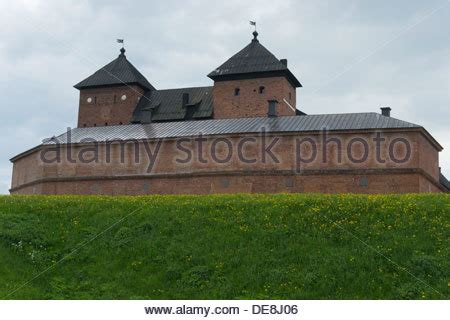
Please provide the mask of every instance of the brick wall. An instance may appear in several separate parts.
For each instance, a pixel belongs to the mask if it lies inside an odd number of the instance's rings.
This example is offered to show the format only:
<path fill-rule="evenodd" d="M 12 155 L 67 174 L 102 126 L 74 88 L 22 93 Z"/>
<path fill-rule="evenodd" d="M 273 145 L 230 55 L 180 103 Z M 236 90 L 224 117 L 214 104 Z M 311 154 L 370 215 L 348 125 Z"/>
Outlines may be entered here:
<path fill-rule="evenodd" d="M 289 107 L 288 103 L 295 109 L 296 103 L 296 89 L 283 77 L 272 77 L 268 78 L 263 78 L 239 80 L 227 81 L 215 81 L 213 91 L 214 119 L 232 118 L 253 117 L 263 117 L 267 116 L 268 110 L 268 100 L 274 99 L 279 101 L 277 109 L 278 116 L 290 116 L 295 115 L 295 110 Z M 239 89 L 239 95 L 235 95 L 235 89 Z M 260 93 L 260 87 L 264 87 L 264 92 Z"/>
<path fill-rule="evenodd" d="M 438 168 L 437 157 L 438 151 L 418 132 L 379 132 L 385 140 L 380 150 L 381 164 L 376 158 L 376 145 L 372 142 L 378 132 L 333 133 L 325 137 L 321 134 L 296 134 L 270 135 L 264 138 L 258 135 L 210 137 L 205 137 L 200 155 L 198 143 L 194 138 L 185 140 L 182 145 L 193 153 L 189 155 L 178 148 L 176 139 L 161 141 L 160 149 L 152 170 L 148 171 L 149 162 L 142 142 L 138 144 L 140 159 L 135 162 L 135 144 L 125 144 L 99 145 L 99 157 L 97 162 L 83 163 L 76 156 L 89 145 L 76 145 L 70 149 L 73 161 L 68 161 L 67 150 L 63 148 L 61 154 L 61 163 L 42 164 L 40 151 L 36 151 L 17 159 L 14 163 L 12 187 L 13 193 L 76 194 L 132 194 L 155 193 L 275 192 L 376 193 L 439 192 L 434 174 Z M 398 164 L 390 158 L 388 145 L 396 138 L 406 138 L 411 145 L 411 155 L 408 161 Z M 317 157 L 313 162 L 299 164 L 296 150 L 298 141 L 306 138 L 314 139 L 317 144 Z M 363 162 L 351 162 L 345 151 L 351 139 L 360 138 L 368 141 L 368 158 Z M 279 139 L 272 151 L 278 161 L 274 161 L 267 153 L 265 160 L 261 156 L 261 150 L 275 139 Z M 352 157 L 356 159 L 364 158 L 364 148 L 358 142 L 353 145 Z M 342 160 L 338 161 L 338 148 L 335 142 L 324 143 L 324 139 L 341 139 L 343 146 Z M 309 157 L 311 149 L 307 142 L 298 147 L 305 159 Z M 236 151 L 243 138 L 251 138 L 241 150 L 241 154 Z M 405 154 L 400 145 L 394 152 L 399 159 Z M 85 152 L 82 159 L 91 159 L 93 152 Z M 111 149 L 111 158 L 107 162 L 106 147 Z M 231 150 L 224 142 L 216 142 L 224 138 L 230 142 Z M 154 152 L 157 142 L 152 140 L 149 145 Z M 242 158 L 255 161 L 243 162 Z M 45 157 L 52 158 L 52 152 Z M 120 161 L 122 153 L 125 161 Z M 229 156 L 229 161 L 221 162 Z M 425 150 L 428 154 L 422 155 Z"/>
<path fill-rule="evenodd" d="M 151 177 L 139 179 L 125 179 L 69 182 L 45 182 L 37 185 L 26 187 L 15 193 L 20 194 L 88 194 L 111 195 L 177 194 L 200 194 L 223 193 L 352 193 L 371 194 L 432 192 L 437 190 L 421 190 L 419 186 L 420 174 L 397 174 L 363 175 L 349 174 L 347 175 L 310 175 L 306 176 L 298 175 L 231 175 L 188 177 L 179 177 L 165 178 Z M 359 182 L 363 176 L 368 179 L 370 185 L 362 187 Z"/>
<path fill-rule="evenodd" d="M 439 180 L 439 166 L 435 164 L 439 163 L 439 153 L 435 152 L 434 149 L 426 139 L 421 135 L 418 139 L 419 166 L 421 167 L 433 177 L 437 180 Z"/>
<path fill-rule="evenodd" d="M 111 125 L 128 124 L 130 121 L 134 110 L 139 100 L 143 93 L 143 89 L 138 86 L 115 86 L 112 87 L 85 89 L 80 90 L 79 110 L 78 121 L 78 127 L 89 127 Z"/>

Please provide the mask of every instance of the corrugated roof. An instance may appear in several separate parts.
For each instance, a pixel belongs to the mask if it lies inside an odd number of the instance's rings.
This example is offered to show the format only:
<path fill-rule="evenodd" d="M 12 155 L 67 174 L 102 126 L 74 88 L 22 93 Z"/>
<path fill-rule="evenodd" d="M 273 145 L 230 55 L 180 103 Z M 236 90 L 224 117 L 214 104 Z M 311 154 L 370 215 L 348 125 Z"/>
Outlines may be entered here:
<path fill-rule="evenodd" d="M 219 67 L 214 70 L 210 73 L 208 75 L 211 79 L 216 80 L 226 76 L 247 74 L 264 73 L 277 73 L 286 75 L 296 87 L 301 87 L 300 83 L 284 64 L 277 58 L 257 40 L 257 33 L 254 33 L 255 36 L 251 43 L 234 55 Z"/>
<path fill-rule="evenodd" d="M 152 123 L 144 125 L 140 124 L 84 128 L 75 128 L 71 130 L 71 143 L 87 142 L 85 139 L 93 139 L 99 142 L 110 140 L 145 139 L 166 138 L 196 136 L 200 134 L 205 135 L 260 133 L 263 129 L 267 132 L 299 132 L 320 131 L 324 129 L 332 131 L 341 130 L 386 129 L 417 128 L 421 128 L 421 126 L 390 117 L 386 117 L 376 113 L 351 113 L 347 114 L 331 114 L 296 116 L 270 118 L 266 117 L 208 120 Z M 67 132 L 55 138 L 61 143 L 67 143 Z"/>
<path fill-rule="evenodd" d="M 193 105 L 194 111 L 192 118 L 195 119 L 208 118 L 212 116 L 213 109 L 212 100 L 212 86 L 207 87 L 199 87 L 172 89 L 152 91 L 148 91 L 141 98 L 134 112 L 132 122 L 138 123 L 142 121 L 143 110 L 150 109 L 152 110 L 152 121 L 184 120 L 186 116 L 187 108 L 183 107 L 183 94 L 189 94 L 189 104 Z"/>
<path fill-rule="evenodd" d="M 122 47 L 120 56 L 84 80 L 73 86 L 78 89 L 101 86 L 112 85 L 137 84 L 146 89 L 151 90 L 155 89 L 148 81 L 126 58 L 124 49 Z"/>

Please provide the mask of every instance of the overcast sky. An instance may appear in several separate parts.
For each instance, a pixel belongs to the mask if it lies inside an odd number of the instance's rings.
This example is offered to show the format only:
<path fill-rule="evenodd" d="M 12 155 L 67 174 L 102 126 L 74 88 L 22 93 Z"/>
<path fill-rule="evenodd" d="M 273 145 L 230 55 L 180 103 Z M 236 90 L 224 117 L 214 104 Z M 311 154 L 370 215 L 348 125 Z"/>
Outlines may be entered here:
<path fill-rule="evenodd" d="M 257 20 L 260 42 L 279 58 L 288 58 L 290 69 L 304 85 L 297 92 L 298 108 L 308 114 L 319 113 L 377 112 L 380 106 L 391 106 L 392 116 L 424 126 L 446 149 L 440 154 L 443 171 L 450 179 L 450 0 L 344 1 L 234 0 L 156 1 L 4 0 L 0 3 L 0 118 L 2 122 L 0 140 L 0 193 L 7 193 L 10 185 L 12 167 L 9 158 L 40 143 L 42 139 L 64 132 L 66 128 L 76 126 L 79 92 L 72 86 L 118 56 L 120 47 L 116 42 L 116 38 L 124 38 L 128 58 L 157 89 L 212 85 L 211 81 L 206 75 L 247 44 L 252 38 L 248 20 Z"/>

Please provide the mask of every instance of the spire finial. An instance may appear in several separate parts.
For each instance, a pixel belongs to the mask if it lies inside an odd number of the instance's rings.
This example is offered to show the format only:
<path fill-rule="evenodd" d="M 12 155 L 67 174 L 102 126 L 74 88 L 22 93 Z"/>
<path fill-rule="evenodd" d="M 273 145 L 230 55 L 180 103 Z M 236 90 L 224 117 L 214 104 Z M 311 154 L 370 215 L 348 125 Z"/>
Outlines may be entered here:
<path fill-rule="evenodd" d="M 120 50 L 121 54 L 118 56 L 122 56 L 125 57 L 125 52 L 126 50 L 124 48 L 124 39 L 117 39 L 117 43 L 121 43 L 122 44 L 122 48 Z"/>
<path fill-rule="evenodd" d="M 258 41 L 257 39 L 258 33 L 256 29 L 256 21 L 249 21 L 250 25 L 254 26 L 255 30 L 254 29 L 253 36 L 254 36 L 253 41 Z"/>
<path fill-rule="evenodd" d="M 254 37 L 252 41 L 258 41 L 257 36 L 258 38 L 258 33 L 256 30 L 252 33 Z"/>

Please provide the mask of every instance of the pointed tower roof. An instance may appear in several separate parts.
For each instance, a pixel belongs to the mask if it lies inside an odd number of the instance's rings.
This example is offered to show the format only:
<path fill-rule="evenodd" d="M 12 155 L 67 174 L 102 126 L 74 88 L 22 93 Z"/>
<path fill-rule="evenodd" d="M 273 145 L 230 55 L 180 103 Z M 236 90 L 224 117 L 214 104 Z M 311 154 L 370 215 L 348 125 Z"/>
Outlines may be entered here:
<path fill-rule="evenodd" d="M 208 77 L 215 81 L 226 80 L 245 79 L 257 77 L 280 76 L 285 76 L 291 83 L 295 87 L 300 87 L 302 86 L 298 79 L 290 72 L 287 66 L 287 60 L 279 60 L 257 40 L 258 34 L 255 30 L 253 34 L 254 37 L 250 44 L 234 55 L 219 67 L 208 74 Z"/>
<path fill-rule="evenodd" d="M 79 89 L 102 86 L 132 84 L 136 84 L 148 90 L 156 90 L 148 81 L 127 59 L 125 55 L 125 49 L 121 48 L 119 57 L 114 60 L 100 69 L 90 76 L 74 86 L 75 88 Z"/>

